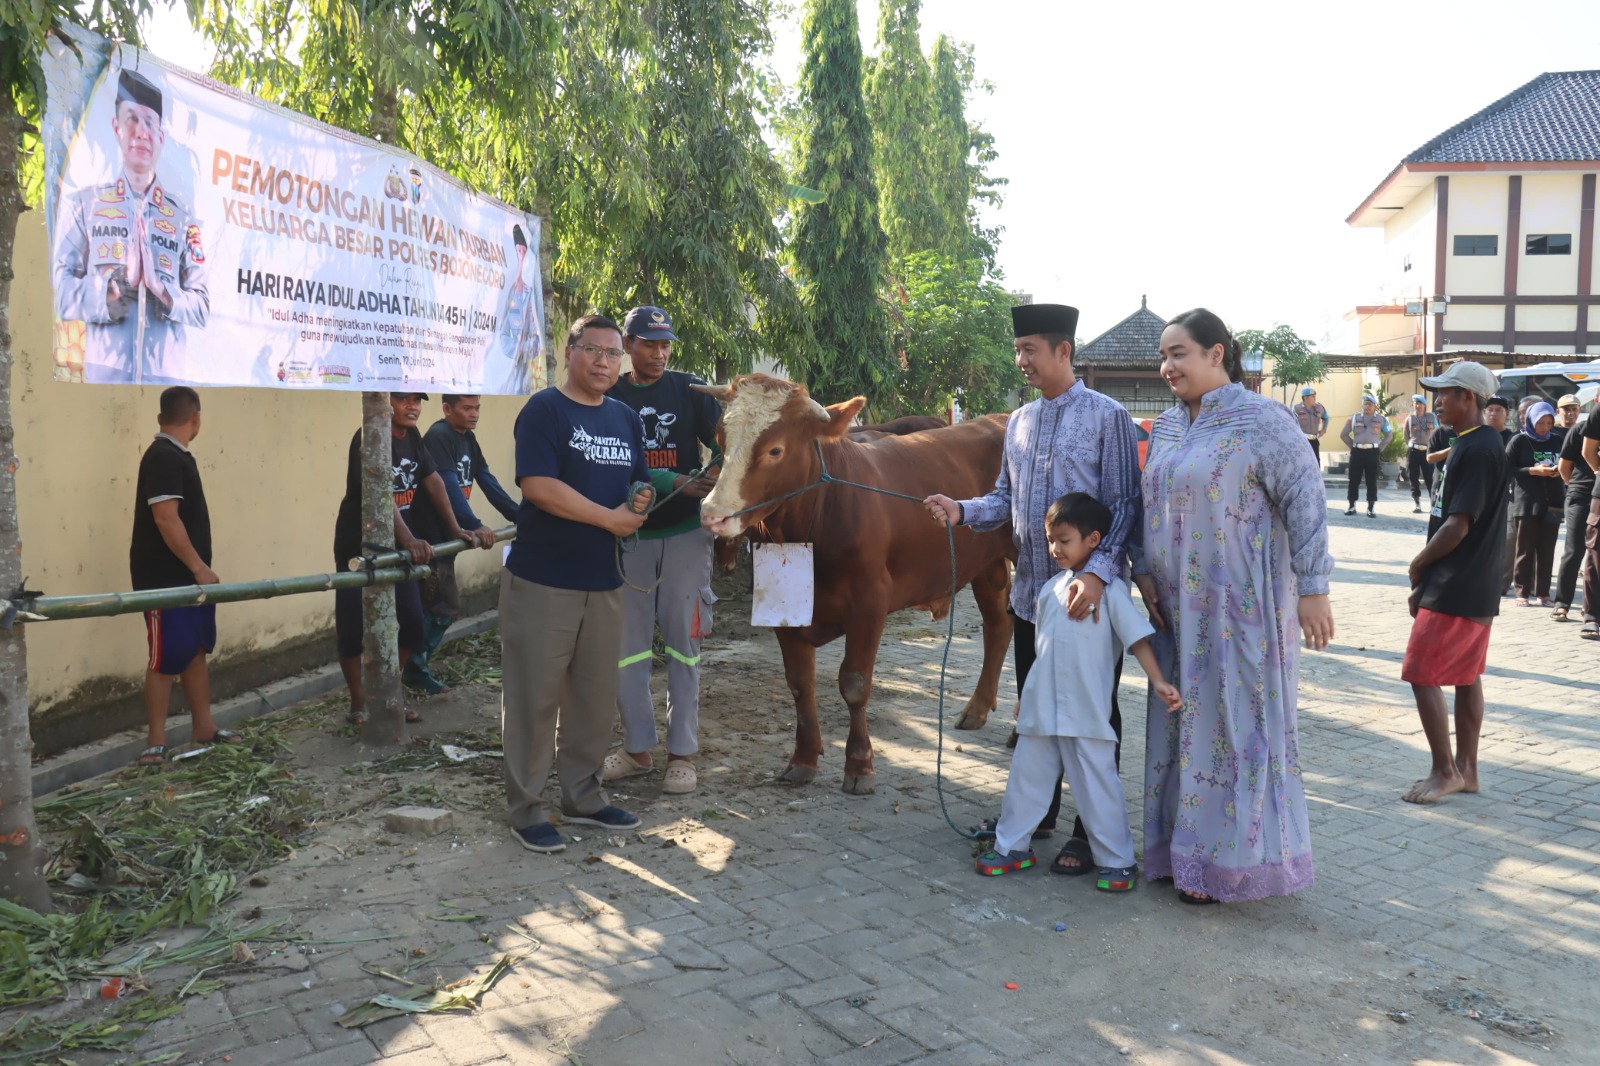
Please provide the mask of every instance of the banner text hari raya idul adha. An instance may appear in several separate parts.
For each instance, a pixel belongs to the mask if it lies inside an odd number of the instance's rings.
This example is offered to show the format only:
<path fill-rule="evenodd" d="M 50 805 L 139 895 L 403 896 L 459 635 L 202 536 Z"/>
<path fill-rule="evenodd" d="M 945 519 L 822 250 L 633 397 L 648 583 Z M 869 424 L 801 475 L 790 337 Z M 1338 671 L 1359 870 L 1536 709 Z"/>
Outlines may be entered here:
<path fill-rule="evenodd" d="M 506 394 L 526 393 L 545 384 L 538 219 L 474 191 L 413 156 L 306 118 L 163 62 L 148 53 L 73 29 L 77 52 L 57 40 L 44 57 L 50 95 L 43 132 L 56 322 L 56 378 L 90 383 L 304 388 Z"/>

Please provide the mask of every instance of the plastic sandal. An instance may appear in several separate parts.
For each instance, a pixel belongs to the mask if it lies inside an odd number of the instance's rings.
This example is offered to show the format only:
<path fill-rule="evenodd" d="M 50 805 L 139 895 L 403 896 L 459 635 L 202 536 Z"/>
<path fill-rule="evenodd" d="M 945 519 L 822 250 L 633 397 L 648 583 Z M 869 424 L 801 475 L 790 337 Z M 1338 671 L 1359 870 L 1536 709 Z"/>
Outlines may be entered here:
<path fill-rule="evenodd" d="M 682 760 L 673 760 L 668 762 L 663 778 L 663 794 L 686 794 L 694 791 L 697 786 L 697 774 L 693 764 Z"/>
<path fill-rule="evenodd" d="M 1135 887 L 1138 870 L 1137 864 L 1122 868 L 1102 867 L 1096 868 L 1096 889 L 1108 892 L 1129 892 Z"/>
<path fill-rule="evenodd" d="M 194 744 L 235 744 L 242 743 L 244 738 L 241 734 L 225 729 L 218 729 L 210 738 L 203 740 L 195 739 Z"/>
<path fill-rule="evenodd" d="M 976 870 L 979 874 L 987 876 L 997 876 L 1026 869 L 1035 865 L 1037 860 L 1034 852 L 1030 849 L 1026 851 L 1013 851 L 1003 856 L 992 849 L 977 858 L 975 865 Z"/>
<path fill-rule="evenodd" d="M 166 762 L 168 747 L 164 744 L 153 744 L 146 748 L 135 760 L 135 764 L 141 767 L 157 767 L 162 765 Z"/>
<path fill-rule="evenodd" d="M 607 755 L 602 763 L 602 782 L 608 782 L 651 773 L 654 769 L 653 764 L 642 764 L 633 759 L 627 752 L 619 749 Z"/>
<path fill-rule="evenodd" d="M 1586 622 L 1580 631 L 1580 638 L 1590 640 L 1600 640 L 1600 623 L 1594 622 Z"/>

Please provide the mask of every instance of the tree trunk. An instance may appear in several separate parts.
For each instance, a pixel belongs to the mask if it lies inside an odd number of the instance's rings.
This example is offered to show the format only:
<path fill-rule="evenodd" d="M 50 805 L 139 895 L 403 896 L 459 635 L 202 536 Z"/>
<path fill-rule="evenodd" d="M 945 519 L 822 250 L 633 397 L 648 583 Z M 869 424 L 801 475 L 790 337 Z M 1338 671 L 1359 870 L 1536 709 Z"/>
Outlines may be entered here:
<path fill-rule="evenodd" d="M 51 909 L 50 892 L 43 872 L 44 852 L 36 829 L 32 797 L 31 761 L 32 749 L 24 627 L 19 623 L 9 630 L 0 630 L 0 896 L 42 912 Z M 14 450 L 14 424 L 11 412 L 12 356 L 9 311 L 16 229 L 23 203 L 17 179 L 18 150 L 23 122 L 9 93 L 0 93 L 0 597 L 8 597 L 22 585 L 21 547 L 15 478 L 18 462 Z"/>
<path fill-rule="evenodd" d="M 366 721 L 362 731 L 362 744 L 381 747 L 404 745 L 408 740 L 399 672 L 398 631 L 394 590 L 387 587 L 370 587 L 363 591 L 364 644 L 363 683 Z M 394 546 L 393 528 L 391 406 L 387 392 L 364 392 L 360 466 L 363 543 Z M 377 86 L 374 96 L 372 124 L 375 137 L 387 144 L 397 144 L 399 101 L 394 87 Z"/>

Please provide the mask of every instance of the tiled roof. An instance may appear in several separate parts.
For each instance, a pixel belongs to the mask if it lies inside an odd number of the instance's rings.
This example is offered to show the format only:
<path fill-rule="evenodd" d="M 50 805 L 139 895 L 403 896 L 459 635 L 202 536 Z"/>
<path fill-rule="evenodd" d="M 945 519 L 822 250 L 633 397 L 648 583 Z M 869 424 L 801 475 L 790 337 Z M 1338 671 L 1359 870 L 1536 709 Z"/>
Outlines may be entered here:
<path fill-rule="evenodd" d="M 1142 296 L 1140 309 L 1106 331 L 1075 353 L 1074 366 L 1115 367 L 1135 369 L 1154 369 L 1158 365 L 1160 338 L 1166 321 L 1148 309 Z"/>
<path fill-rule="evenodd" d="M 1545 73 L 1427 142 L 1405 159 L 1405 163 L 1525 162 L 1600 160 L 1600 70 Z"/>

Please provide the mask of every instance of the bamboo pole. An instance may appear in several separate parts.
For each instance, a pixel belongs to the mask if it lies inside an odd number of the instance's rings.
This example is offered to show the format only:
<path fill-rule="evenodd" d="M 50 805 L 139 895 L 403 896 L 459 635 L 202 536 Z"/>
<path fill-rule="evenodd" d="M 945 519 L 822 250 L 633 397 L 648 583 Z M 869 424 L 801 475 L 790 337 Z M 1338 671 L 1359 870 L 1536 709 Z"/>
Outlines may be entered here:
<path fill-rule="evenodd" d="M 429 575 L 429 566 L 402 566 L 404 553 L 387 553 L 375 558 L 373 571 L 366 571 L 358 559 L 351 571 L 208 585 L 109 593 L 40 597 L 30 602 L 19 603 L 18 621 L 34 622 L 100 617 L 203 604 L 246 601 L 337 589 L 388 585 Z M 470 547 L 465 541 L 454 540 L 435 546 L 435 558 L 453 556 Z M 513 525 L 497 531 L 497 541 L 508 539 L 516 532 Z"/>
<path fill-rule="evenodd" d="M 387 568 L 403 564 L 409 556 L 403 551 L 390 551 L 373 556 L 371 566 L 378 568 Z M 461 540 L 450 540 L 433 546 L 435 558 L 458 554 L 476 546 Z M 496 542 L 502 542 L 512 538 L 517 531 L 514 525 L 496 529 Z M 368 562 L 359 556 L 347 561 L 347 570 L 357 571 L 365 568 Z"/>

